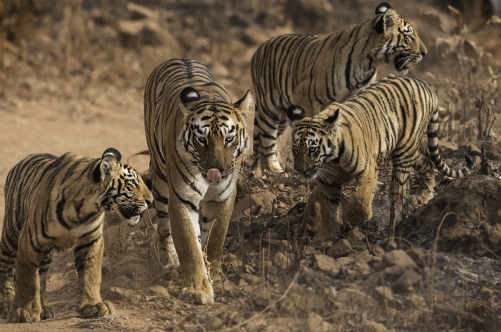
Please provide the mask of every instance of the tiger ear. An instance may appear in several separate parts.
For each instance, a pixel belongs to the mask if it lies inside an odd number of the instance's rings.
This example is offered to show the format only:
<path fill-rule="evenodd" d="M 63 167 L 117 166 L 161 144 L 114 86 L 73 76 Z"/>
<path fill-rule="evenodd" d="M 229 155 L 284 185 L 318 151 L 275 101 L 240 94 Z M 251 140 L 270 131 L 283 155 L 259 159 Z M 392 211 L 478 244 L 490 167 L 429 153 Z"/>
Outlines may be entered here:
<path fill-rule="evenodd" d="M 200 95 L 197 90 L 192 87 L 186 87 L 181 91 L 180 96 L 180 108 L 182 112 L 186 115 L 188 115 L 192 113 L 193 109 L 193 102 L 200 100 Z"/>
<path fill-rule="evenodd" d="M 245 117 L 249 114 L 250 110 L 250 106 L 253 101 L 253 99 L 252 95 L 249 90 L 248 90 L 245 95 L 234 104 L 234 106 L 238 111 L 241 114 Z"/>
<path fill-rule="evenodd" d="M 93 175 L 95 182 L 99 182 L 104 180 L 107 177 L 112 175 L 114 169 L 117 164 L 121 159 L 121 155 L 119 151 L 113 148 L 109 148 L 105 150 L 102 156 L 101 161 L 98 167 L 94 171 Z"/>
<path fill-rule="evenodd" d="M 297 105 L 291 105 L 287 110 L 287 115 L 293 126 L 295 122 L 300 120 L 304 118 L 305 117 L 305 113 L 303 108 Z"/>
<path fill-rule="evenodd" d="M 325 119 L 324 120 L 327 124 L 328 132 L 331 134 L 337 132 L 340 124 L 341 116 L 339 110 L 339 108 L 338 108 L 333 112 Z"/>
<path fill-rule="evenodd" d="M 376 9 L 376 15 L 383 15 L 377 19 L 374 29 L 379 33 L 385 33 L 395 25 L 398 15 L 394 9 L 387 3 L 383 1 Z"/>

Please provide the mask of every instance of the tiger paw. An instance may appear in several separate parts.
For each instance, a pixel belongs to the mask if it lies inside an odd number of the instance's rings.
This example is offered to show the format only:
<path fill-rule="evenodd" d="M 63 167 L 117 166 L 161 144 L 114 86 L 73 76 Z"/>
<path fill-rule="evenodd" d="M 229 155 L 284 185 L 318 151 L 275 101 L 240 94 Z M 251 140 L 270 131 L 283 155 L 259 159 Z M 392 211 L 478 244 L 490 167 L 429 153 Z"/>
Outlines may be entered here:
<path fill-rule="evenodd" d="M 221 266 L 217 267 L 213 266 L 211 266 L 211 278 L 213 282 L 221 282 L 226 280 L 227 279 L 225 274 L 223 272 Z"/>
<path fill-rule="evenodd" d="M 268 157 L 263 157 L 262 155 L 260 161 L 261 169 L 262 171 L 266 170 L 271 173 L 283 173 L 284 171 L 280 165 L 280 164 L 276 156 L 277 155 L 272 155 Z"/>
<path fill-rule="evenodd" d="M 43 320 L 51 319 L 55 317 L 54 311 L 53 310 L 50 306 L 44 305 L 42 305 L 42 311 L 40 315 L 40 319 Z"/>
<path fill-rule="evenodd" d="M 193 283 L 187 287 L 183 287 L 179 295 L 179 299 L 188 302 L 192 302 L 195 304 L 214 304 L 214 294 L 212 286 L 206 277 L 201 281 L 197 283 Z"/>
<path fill-rule="evenodd" d="M 0 292 L 0 317 L 6 319 L 12 302 L 14 297 L 14 292 L 8 292 L 3 290 L 1 291 Z"/>
<path fill-rule="evenodd" d="M 113 315 L 115 314 L 115 310 L 114 306 L 111 302 L 106 300 L 106 301 L 101 302 L 94 304 L 84 304 L 78 309 L 78 313 L 84 318 L 100 317 Z"/>
<path fill-rule="evenodd" d="M 7 318 L 8 323 L 28 323 L 40 321 L 41 308 L 30 308 L 30 305 L 12 310 L 8 312 Z"/>

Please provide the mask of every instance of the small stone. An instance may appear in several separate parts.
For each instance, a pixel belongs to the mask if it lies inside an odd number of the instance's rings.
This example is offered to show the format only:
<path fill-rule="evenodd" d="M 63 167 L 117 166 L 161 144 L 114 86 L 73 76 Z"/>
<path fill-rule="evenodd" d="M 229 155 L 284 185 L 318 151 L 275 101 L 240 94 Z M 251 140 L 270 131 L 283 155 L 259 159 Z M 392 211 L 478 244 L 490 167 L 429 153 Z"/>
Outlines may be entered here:
<path fill-rule="evenodd" d="M 248 284 L 244 279 L 239 279 L 238 284 L 236 284 L 240 287 L 244 287 L 249 285 Z"/>
<path fill-rule="evenodd" d="M 205 330 L 209 331 L 213 331 L 220 330 L 224 325 L 224 324 L 219 317 L 215 316 L 211 316 L 213 317 L 209 317 L 205 320 L 203 325 L 204 325 Z"/>
<path fill-rule="evenodd" d="M 364 275 L 370 273 L 371 269 L 369 265 L 364 261 L 357 261 L 359 262 L 355 263 L 355 267 L 358 269 L 359 273 L 363 274 Z"/>
<path fill-rule="evenodd" d="M 417 248 L 413 248 L 408 250 L 407 249 L 406 253 L 419 267 L 423 267 L 424 265 L 424 256 L 425 258 L 424 252 Z"/>
<path fill-rule="evenodd" d="M 359 290 L 348 288 L 344 288 L 337 292 L 336 301 L 343 303 L 349 307 L 353 307 L 364 308 L 364 310 L 368 310 L 377 306 L 376 300 L 369 295 Z"/>
<path fill-rule="evenodd" d="M 376 299 L 385 300 L 389 302 L 392 302 L 394 299 L 393 292 L 390 287 L 384 286 L 378 286 L 373 289 L 373 295 Z"/>
<path fill-rule="evenodd" d="M 401 291 L 406 291 L 414 285 L 422 280 L 422 276 L 413 270 L 414 269 L 410 269 L 400 276 L 400 278 L 395 282 L 395 287 Z"/>
<path fill-rule="evenodd" d="M 240 278 L 245 280 L 249 285 L 259 284 L 262 281 L 260 277 L 253 275 L 249 273 L 241 273 L 239 276 Z"/>
<path fill-rule="evenodd" d="M 339 263 L 339 264 L 343 266 L 344 265 L 348 265 L 354 263 L 355 261 L 354 257 L 352 257 L 351 255 L 347 257 L 341 257 L 335 260 Z"/>
<path fill-rule="evenodd" d="M 165 287 L 161 286 L 151 286 L 153 287 L 149 287 L 149 290 L 153 292 L 155 295 L 160 296 L 167 298 L 171 297 L 168 291 Z"/>
<path fill-rule="evenodd" d="M 443 302 L 445 299 L 445 293 L 442 291 L 434 290 L 433 293 L 434 301 L 437 302 Z"/>
<path fill-rule="evenodd" d="M 476 145 L 472 144 L 471 144 L 467 146 L 467 153 L 470 155 L 481 155 L 482 152 L 481 151 Z"/>
<path fill-rule="evenodd" d="M 385 250 L 379 245 L 378 244 L 374 244 L 371 249 L 374 256 L 379 257 L 383 257 L 385 253 Z"/>
<path fill-rule="evenodd" d="M 351 242 L 346 239 L 342 239 L 330 247 L 327 253 L 330 257 L 337 258 L 347 256 L 352 252 L 352 247 L 350 243 Z"/>
<path fill-rule="evenodd" d="M 286 270 L 289 266 L 290 261 L 288 260 L 287 256 L 280 252 L 277 252 L 274 258 L 274 263 L 277 268 L 282 270 Z"/>
<path fill-rule="evenodd" d="M 328 332 L 332 330 L 330 324 L 323 320 L 323 318 L 319 315 L 313 312 L 310 312 L 308 316 L 308 322 L 309 331 L 322 332 Z"/>
<path fill-rule="evenodd" d="M 381 324 L 374 321 L 368 320 L 366 321 L 361 323 L 360 328 L 355 331 L 366 332 L 386 332 L 387 330 L 385 326 Z"/>
<path fill-rule="evenodd" d="M 395 266 L 399 266 L 405 268 L 417 268 L 417 266 L 415 262 L 402 250 L 394 250 L 382 256 L 382 261 L 384 265 L 385 266 L 390 267 Z"/>
<path fill-rule="evenodd" d="M 134 296 L 134 291 L 127 289 L 119 287 L 111 287 L 104 297 L 104 300 L 114 301 L 118 301 L 126 299 L 133 298 Z"/>
<path fill-rule="evenodd" d="M 490 298 L 493 294 L 494 293 L 493 290 L 485 286 L 483 286 L 480 291 L 481 294 Z"/>

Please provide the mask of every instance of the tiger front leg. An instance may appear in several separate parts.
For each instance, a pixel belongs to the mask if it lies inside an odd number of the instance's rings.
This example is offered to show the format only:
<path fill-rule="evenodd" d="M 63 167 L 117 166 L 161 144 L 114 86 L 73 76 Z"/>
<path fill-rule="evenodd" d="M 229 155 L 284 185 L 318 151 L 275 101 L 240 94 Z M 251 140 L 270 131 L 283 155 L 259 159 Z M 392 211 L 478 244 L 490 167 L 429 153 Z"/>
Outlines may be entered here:
<path fill-rule="evenodd" d="M 34 322 L 39 321 L 42 308 L 40 298 L 40 283 L 38 270 L 40 261 L 39 256 L 34 250 L 28 237 L 21 232 L 15 268 L 16 270 L 16 290 L 7 317 L 7 321 L 11 323 Z"/>
<path fill-rule="evenodd" d="M 175 196 L 169 200 L 169 210 L 171 221 L 172 236 L 176 250 L 179 256 L 180 268 L 183 281 L 183 287 L 179 296 L 181 300 L 192 302 L 196 304 L 212 304 L 214 301 L 214 294 L 212 286 L 208 278 L 200 243 L 201 239 L 199 220 L 199 213 L 193 209 L 192 205 L 186 205 Z"/>
<path fill-rule="evenodd" d="M 55 317 L 54 311 L 48 304 L 46 289 L 46 280 L 47 274 L 52 258 L 53 254 L 53 250 L 50 250 L 47 254 L 43 256 L 41 260 L 39 269 L 40 283 L 40 299 L 42 308 L 41 317 L 40 315 L 41 320 L 51 319 Z"/>
<path fill-rule="evenodd" d="M 316 202 L 320 203 L 320 210 L 322 223 L 320 232 L 313 238 L 312 243 L 313 246 L 325 246 L 331 244 L 339 238 L 339 234 L 340 224 L 342 221 L 340 217 L 341 208 L 340 204 L 342 183 L 336 183 L 328 184 L 320 182 L 315 191 L 310 197 L 309 204 L 313 204 Z"/>
<path fill-rule="evenodd" d="M 236 186 L 229 196 L 224 201 L 220 202 L 211 201 L 202 203 L 202 216 L 201 220 L 202 236 L 202 248 L 207 254 L 207 260 L 209 264 L 209 270 L 212 281 L 223 281 L 226 277 L 223 272 L 221 263 L 224 244 L 229 223 L 230 218 L 232 213 L 236 195 Z"/>
<path fill-rule="evenodd" d="M 115 311 L 113 304 L 109 301 L 103 301 L 100 295 L 102 260 L 104 248 L 104 240 L 100 233 L 98 238 L 90 240 L 90 242 L 77 246 L 74 250 L 75 261 L 75 265 L 79 278 L 78 300 L 77 309 L 80 315 L 85 318 L 98 317 L 113 315 Z"/>
<path fill-rule="evenodd" d="M 368 162 L 368 167 L 358 177 L 357 184 L 354 191 L 350 197 L 348 208 L 345 214 L 346 221 L 355 225 L 361 225 L 371 219 L 372 215 L 372 203 L 377 181 L 377 171 L 374 165 L 374 163 Z"/>

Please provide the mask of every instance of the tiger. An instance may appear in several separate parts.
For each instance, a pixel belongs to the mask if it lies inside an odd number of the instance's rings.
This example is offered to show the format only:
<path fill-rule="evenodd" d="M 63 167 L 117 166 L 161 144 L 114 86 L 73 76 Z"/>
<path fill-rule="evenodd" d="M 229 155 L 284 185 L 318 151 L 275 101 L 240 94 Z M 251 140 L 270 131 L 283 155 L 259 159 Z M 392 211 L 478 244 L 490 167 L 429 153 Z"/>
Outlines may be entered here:
<path fill-rule="evenodd" d="M 102 232 L 105 211 L 116 210 L 133 227 L 140 219 L 141 213 L 146 210 L 153 200 L 152 194 L 134 169 L 121 162 L 120 151 L 110 147 L 97 159 L 80 156 L 73 153 L 67 153 L 59 157 L 49 154 L 32 154 L 23 159 L 10 170 L 7 176 L 5 188 L 5 213 L 0 248 L 0 315 L 9 322 L 34 322 L 54 318 L 54 312 L 47 301 L 46 278 L 54 251 L 73 248 L 76 269 L 79 277 L 77 310 L 84 318 L 112 315 L 115 311 L 113 304 L 109 301 L 103 301 L 100 295 L 101 273 L 104 245 Z"/>
<path fill-rule="evenodd" d="M 307 116 L 314 116 L 332 102 L 342 102 L 358 90 L 375 81 L 378 66 L 383 63 L 392 63 L 399 73 L 406 74 L 411 64 L 419 62 L 428 52 L 413 26 L 401 18 L 388 3 L 384 2 L 377 6 L 374 17 L 359 24 L 351 26 L 339 32 L 326 36 L 292 34 L 275 37 L 263 43 L 255 52 L 251 61 L 252 80 L 256 99 L 253 142 L 253 165 L 261 171 L 267 170 L 273 173 L 283 172 L 277 157 L 277 139 L 281 136 L 288 126 L 286 111 L 291 104 L 301 105 Z"/>
<path fill-rule="evenodd" d="M 344 220 L 357 225 L 363 224 L 372 217 L 372 202 L 377 180 L 378 171 L 377 164 L 389 158 L 392 163 L 392 180 L 389 187 L 390 203 L 390 229 L 389 244 L 393 242 L 394 230 L 394 216 L 395 206 L 401 186 L 406 185 L 413 167 L 417 172 L 419 179 L 417 195 L 413 195 L 414 201 L 425 204 L 433 197 L 435 183 L 434 172 L 435 168 L 447 177 L 460 178 L 472 172 L 473 162 L 469 156 L 465 155 L 467 166 L 457 170 L 450 169 L 439 154 L 437 137 L 439 128 L 438 99 L 428 84 L 422 80 L 401 75 L 390 75 L 355 94 L 343 103 L 332 103 L 316 116 L 310 117 L 305 116 L 306 111 L 297 105 L 291 105 L 286 112 L 293 128 L 292 150 L 295 170 L 306 177 L 318 180 L 318 192 L 322 203 L 321 214 L 322 223 L 321 231 L 312 241 L 317 244 L 331 241 L 337 238 L 341 215 L 340 205 L 342 185 L 355 182 L 355 189 L 350 196 L 347 211 L 343 211 Z M 429 156 L 420 149 L 421 138 L 427 130 Z"/>
<path fill-rule="evenodd" d="M 145 130 L 150 157 L 150 174 L 156 212 L 158 218 L 157 235 L 154 244 L 162 265 L 168 268 L 180 268 L 183 280 L 183 287 L 179 295 L 179 299 L 200 304 L 210 304 L 214 302 L 214 294 L 210 279 L 216 281 L 225 279 L 221 264 L 223 246 L 236 195 L 236 184 L 241 172 L 241 164 L 244 154 L 249 148 L 249 139 L 245 126 L 245 120 L 253 100 L 249 90 L 236 103 L 232 103 L 227 91 L 220 83 L 216 82 L 204 65 L 194 59 L 174 58 L 163 63 L 153 70 L 146 83 L 144 103 Z"/>

